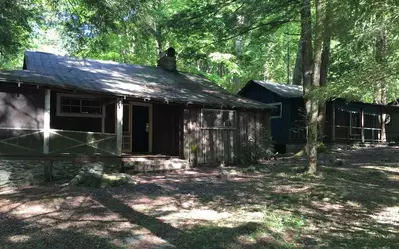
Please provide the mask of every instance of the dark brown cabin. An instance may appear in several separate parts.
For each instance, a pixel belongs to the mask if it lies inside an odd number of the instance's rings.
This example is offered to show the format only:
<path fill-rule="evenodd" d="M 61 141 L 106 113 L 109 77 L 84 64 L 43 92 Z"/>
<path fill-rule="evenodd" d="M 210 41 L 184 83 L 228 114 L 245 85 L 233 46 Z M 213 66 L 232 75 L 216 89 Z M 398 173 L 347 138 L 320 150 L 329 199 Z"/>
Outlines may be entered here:
<path fill-rule="evenodd" d="M 183 167 L 187 164 L 206 165 L 235 164 L 240 162 L 245 153 L 253 153 L 243 148 L 243 144 L 250 142 L 261 145 L 261 132 L 270 132 L 270 106 L 229 93 L 212 82 L 199 75 L 166 70 L 162 68 L 74 58 L 39 52 L 25 52 L 24 70 L 0 72 L 0 153 L 3 159 L 70 160 L 81 158 L 88 160 L 122 159 L 125 166 L 144 167 L 140 162 L 151 160 L 144 166 L 150 168 L 156 164 L 158 169 L 165 169 Z"/>
<path fill-rule="evenodd" d="M 324 137 L 324 143 L 352 143 L 356 142 L 367 143 L 381 143 L 381 114 L 388 114 L 389 117 L 386 123 L 386 134 L 387 142 L 399 142 L 399 132 L 398 128 L 399 116 L 399 108 L 392 106 L 388 106 L 358 102 L 352 102 L 341 99 L 334 99 L 326 103 L 326 119 Z M 264 81 L 250 80 L 241 90 L 237 95 L 275 106 L 271 116 L 271 123 L 272 137 L 276 145 L 276 149 L 280 152 L 285 152 L 287 149 L 301 147 L 306 143 L 305 107 L 304 103 L 302 86 L 274 83 Z"/>

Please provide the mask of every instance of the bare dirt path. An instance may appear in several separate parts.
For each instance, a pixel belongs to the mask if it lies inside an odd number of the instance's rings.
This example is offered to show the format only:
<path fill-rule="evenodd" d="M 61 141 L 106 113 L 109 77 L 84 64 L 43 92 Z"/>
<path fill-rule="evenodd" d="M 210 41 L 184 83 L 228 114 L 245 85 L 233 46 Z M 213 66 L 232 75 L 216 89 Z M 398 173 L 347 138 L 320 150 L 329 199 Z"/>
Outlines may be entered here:
<path fill-rule="evenodd" d="M 173 246 L 177 248 L 362 248 L 399 248 L 399 148 L 390 147 L 337 151 L 321 156 L 321 176 L 310 178 L 299 173 L 304 161 L 297 158 L 284 158 L 241 169 L 202 169 L 155 175 L 137 175 L 131 183 L 124 187 L 103 189 L 71 188 L 58 185 L 0 189 L 0 248 L 165 248 Z"/>

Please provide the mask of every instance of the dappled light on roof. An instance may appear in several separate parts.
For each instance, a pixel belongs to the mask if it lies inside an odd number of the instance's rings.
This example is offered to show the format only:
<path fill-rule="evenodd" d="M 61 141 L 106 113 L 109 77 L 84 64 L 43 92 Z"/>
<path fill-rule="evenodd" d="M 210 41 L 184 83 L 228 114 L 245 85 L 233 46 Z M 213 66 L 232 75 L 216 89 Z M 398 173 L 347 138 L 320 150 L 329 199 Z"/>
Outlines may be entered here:
<path fill-rule="evenodd" d="M 108 93 L 114 95 L 123 95 L 138 98 L 149 98 L 155 100 L 180 103 L 188 103 L 221 107 L 230 107 L 265 109 L 270 108 L 266 105 L 252 100 L 237 96 L 227 91 L 200 75 L 180 72 L 171 72 L 161 68 L 124 64 L 114 62 L 66 57 L 39 52 L 33 52 L 29 51 L 25 53 L 26 70 L 22 71 L 13 71 L 9 73 L 0 73 L 0 82 L 10 82 L 21 81 L 25 83 L 67 88 L 73 90 L 81 90 L 95 92 Z"/>
<path fill-rule="evenodd" d="M 264 81 L 254 80 L 252 81 L 263 87 L 275 93 L 284 98 L 296 98 L 303 97 L 303 86 L 285 84 L 279 83 L 273 83 Z"/>

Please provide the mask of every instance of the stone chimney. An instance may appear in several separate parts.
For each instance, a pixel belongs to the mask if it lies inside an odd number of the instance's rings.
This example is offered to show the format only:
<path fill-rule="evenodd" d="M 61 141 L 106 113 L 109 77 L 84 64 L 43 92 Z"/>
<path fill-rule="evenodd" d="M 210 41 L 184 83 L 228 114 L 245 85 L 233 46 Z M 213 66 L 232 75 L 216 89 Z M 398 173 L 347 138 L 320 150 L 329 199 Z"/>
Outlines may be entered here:
<path fill-rule="evenodd" d="M 176 66 L 175 49 L 171 47 L 167 49 L 166 54 L 159 59 L 157 63 L 157 66 L 166 70 L 173 71 L 177 71 Z"/>

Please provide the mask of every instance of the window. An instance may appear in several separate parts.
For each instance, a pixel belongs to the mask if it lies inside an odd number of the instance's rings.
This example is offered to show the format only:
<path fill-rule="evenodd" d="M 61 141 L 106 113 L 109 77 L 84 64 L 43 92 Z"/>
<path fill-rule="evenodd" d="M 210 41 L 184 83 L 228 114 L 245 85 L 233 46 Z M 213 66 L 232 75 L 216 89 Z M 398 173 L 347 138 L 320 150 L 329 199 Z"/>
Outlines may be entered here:
<path fill-rule="evenodd" d="M 271 119 L 272 118 L 281 118 L 282 116 L 282 103 L 280 102 L 278 103 L 271 103 L 270 105 L 275 108 L 272 109 Z"/>
<path fill-rule="evenodd" d="M 236 112 L 232 110 L 227 110 L 207 109 L 202 109 L 201 114 L 202 119 L 201 126 L 204 129 L 235 129 L 236 127 Z"/>
<path fill-rule="evenodd" d="M 361 126 L 360 117 L 360 113 L 356 112 L 350 112 L 350 135 L 355 136 L 360 136 L 361 134 Z"/>
<path fill-rule="evenodd" d="M 57 115 L 60 116 L 86 117 L 102 117 L 102 105 L 101 100 L 88 96 L 80 96 L 69 94 L 57 94 Z"/>

